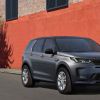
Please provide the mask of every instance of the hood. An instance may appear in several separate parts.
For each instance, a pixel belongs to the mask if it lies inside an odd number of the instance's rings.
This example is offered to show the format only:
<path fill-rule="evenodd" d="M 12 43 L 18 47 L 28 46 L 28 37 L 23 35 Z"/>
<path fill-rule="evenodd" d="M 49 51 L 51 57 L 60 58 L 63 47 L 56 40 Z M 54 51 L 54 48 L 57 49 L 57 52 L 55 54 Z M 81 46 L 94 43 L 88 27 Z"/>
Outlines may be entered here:
<path fill-rule="evenodd" d="M 62 52 L 57 53 L 62 56 L 73 57 L 79 58 L 92 59 L 100 59 L 100 52 L 83 52 L 79 53 L 81 52 L 77 53 L 70 53 Z"/>

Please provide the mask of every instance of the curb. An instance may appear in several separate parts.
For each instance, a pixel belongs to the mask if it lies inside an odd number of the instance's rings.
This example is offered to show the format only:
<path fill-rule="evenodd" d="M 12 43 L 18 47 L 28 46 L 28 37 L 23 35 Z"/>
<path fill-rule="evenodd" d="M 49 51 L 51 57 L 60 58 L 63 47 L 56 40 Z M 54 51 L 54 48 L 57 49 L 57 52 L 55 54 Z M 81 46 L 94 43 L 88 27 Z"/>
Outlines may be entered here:
<path fill-rule="evenodd" d="M 0 69 L 0 72 L 3 73 L 13 74 L 17 75 L 21 75 L 21 70 L 15 69 L 2 69 L 4 68 Z"/>

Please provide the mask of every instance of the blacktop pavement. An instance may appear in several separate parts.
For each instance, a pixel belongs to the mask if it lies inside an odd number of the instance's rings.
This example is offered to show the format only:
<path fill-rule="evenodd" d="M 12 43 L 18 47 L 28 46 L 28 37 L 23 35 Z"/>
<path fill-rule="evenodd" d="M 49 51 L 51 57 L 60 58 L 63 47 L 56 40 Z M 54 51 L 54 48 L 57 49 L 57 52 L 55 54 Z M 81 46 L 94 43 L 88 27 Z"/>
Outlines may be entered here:
<path fill-rule="evenodd" d="M 0 68 L 0 72 L 3 73 L 13 74 L 17 75 L 21 75 L 21 70 L 17 69 L 12 69 L 6 68 L 8 69 L 4 68 Z"/>

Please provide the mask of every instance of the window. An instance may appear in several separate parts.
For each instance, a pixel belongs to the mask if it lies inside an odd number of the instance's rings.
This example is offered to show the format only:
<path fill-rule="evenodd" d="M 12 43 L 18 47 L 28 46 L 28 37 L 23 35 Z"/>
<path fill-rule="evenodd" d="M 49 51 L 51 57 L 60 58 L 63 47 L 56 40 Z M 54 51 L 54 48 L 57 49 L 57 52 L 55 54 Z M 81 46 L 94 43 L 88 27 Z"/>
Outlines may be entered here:
<path fill-rule="evenodd" d="M 46 6 L 47 10 L 48 11 L 55 10 L 56 9 L 64 7 L 68 7 L 68 0 L 47 0 L 47 8 Z"/>
<path fill-rule="evenodd" d="M 93 49 L 89 42 L 85 39 L 75 39 L 69 38 L 71 39 L 61 38 L 57 38 L 56 41 L 57 44 L 59 48 L 60 53 L 61 52 L 89 52 L 93 51 Z M 96 46 L 96 48 L 97 48 L 97 47 Z"/>
<path fill-rule="evenodd" d="M 17 19 L 18 17 L 18 0 L 6 0 L 6 18 L 7 22 L 9 20 Z"/>
<path fill-rule="evenodd" d="M 53 40 L 51 39 L 46 39 L 43 50 L 44 53 L 46 49 L 53 49 L 54 51 L 55 47 L 55 44 Z"/>
<path fill-rule="evenodd" d="M 25 52 L 26 51 L 27 52 L 31 52 L 32 51 L 32 47 L 35 45 L 36 41 L 37 40 L 31 40 L 26 48 Z"/>
<path fill-rule="evenodd" d="M 34 52 L 42 52 L 42 48 L 44 43 L 44 39 L 41 39 L 37 40 L 37 41 L 34 46 L 33 49 Z"/>

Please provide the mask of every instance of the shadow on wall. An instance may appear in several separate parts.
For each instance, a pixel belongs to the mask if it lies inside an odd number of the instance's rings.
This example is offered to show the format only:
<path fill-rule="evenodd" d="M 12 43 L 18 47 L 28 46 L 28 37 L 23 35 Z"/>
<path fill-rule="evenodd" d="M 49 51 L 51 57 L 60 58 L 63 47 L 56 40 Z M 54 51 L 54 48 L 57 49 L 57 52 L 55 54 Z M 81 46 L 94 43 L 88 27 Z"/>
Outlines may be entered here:
<path fill-rule="evenodd" d="M 15 61 L 13 60 L 11 60 L 11 58 L 13 54 L 12 45 L 9 45 L 7 38 L 7 34 L 6 36 L 7 30 L 7 24 L 1 24 L 0 27 L 0 68 L 11 68 L 10 65 L 11 64 Z"/>

